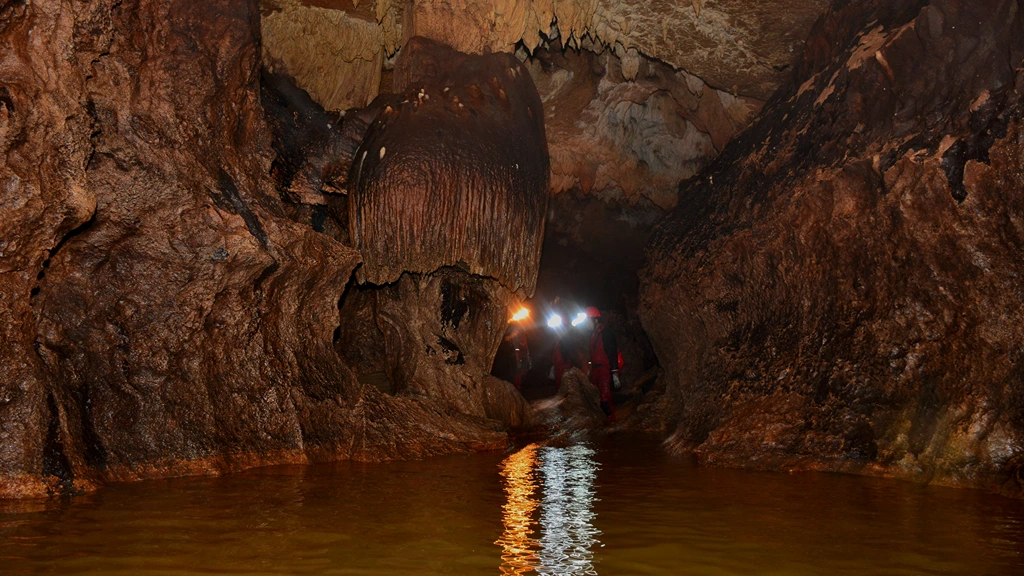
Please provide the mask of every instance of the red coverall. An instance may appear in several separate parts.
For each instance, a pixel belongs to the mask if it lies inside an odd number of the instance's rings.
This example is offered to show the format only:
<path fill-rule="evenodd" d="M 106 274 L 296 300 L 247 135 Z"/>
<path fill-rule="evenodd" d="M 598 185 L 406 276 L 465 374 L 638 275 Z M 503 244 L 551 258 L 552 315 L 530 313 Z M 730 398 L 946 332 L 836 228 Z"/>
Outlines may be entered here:
<path fill-rule="evenodd" d="M 564 357 L 561 350 L 561 341 L 557 341 L 555 345 L 553 355 L 553 360 L 554 374 L 556 387 L 560 387 L 563 376 L 565 372 L 571 365 L 568 358 Z"/>
<path fill-rule="evenodd" d="M 518 333 L 513 335 L 512 342 L 514 349 L 516 366 L 516 370 L 514 375 L 513 384 L 517 390 L 521 390 L 522 382 L 523 378 L 532 366 L 525 331 L 519 330 Z"/>
<path fill-rule="evenodd" d="M 619 373 L 619 362 L 618 351 L 614 336 L 611 331 L 605 330 L 603 323 L 598 323 L 597 328 L 592 332 L 590 344 L 590 356 L 591 360 L 590 381 L 599 389 L 602 408 L 608 416 L 609 421 L 615 421 L 615 410 L 613 402 L 611 384 L 613 373 Z"/>
<path fill-rule="evenodd" d="M 573 341 L 566 338 L 562 338 L 557 341 L 554 348 L 553 356 L 554 374 L 556 387 L 560 387 L 564 373 L 573 366 L 582 367 L 586 365 L 587 360 L 579 346 L 576 346 Z"/>

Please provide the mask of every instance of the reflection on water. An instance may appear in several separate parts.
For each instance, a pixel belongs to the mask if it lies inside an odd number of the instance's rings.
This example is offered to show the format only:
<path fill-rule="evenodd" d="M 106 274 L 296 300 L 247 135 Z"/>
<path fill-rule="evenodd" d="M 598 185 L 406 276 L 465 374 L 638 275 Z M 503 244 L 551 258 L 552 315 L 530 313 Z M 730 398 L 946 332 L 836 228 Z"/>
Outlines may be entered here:
<path fill-rule="evenodd" d="M 537 461 L 537 446 L 532 444 L 508 457 L 502 464 L 501 474 L 503 478 L 507 501 L 503 506 L 503 521 L 505 529 L 501 539 L 495 542 L 502 548 L 502 562 L 501 573 L 506 574 L 523 574 L 531 572 L 537 561 L 536 552 L 537 542 L 532 536 L 533 514 L 537 506 L 534 496 L 536 489 L 534 474 L 534 468 Z"/>
<path fill-rule="evenodd" d="M 513 454 L 489 453 L 380 464 L 343 463 L 258 469 L 217 478 L 186 478 L 108 486 L 95 494 L 29 506 L 0 503 L 0 574 L 89 574 L 145 576 L 216 574 L 391 576 L 395 575 L 562 574 L 722 576 L 1024 575 L 1024 502 L 987 494 L 871 478 L 825 474 L 770 474 L 694 467 L 690 460 L 669 457 L 658 444 L 614 435 L 595 444 L 561 448 L 530 446 Z"/>
<path fill-rule="evenodd" d="M 504 535 L 496 542 L 502 549 L 502 574 L 523 574 L 534 571 L 540 574 L 563 575 L 597 575 L 593 565 L 593 549 L 600 531 L 593 527 L 594 481 L 598 468 L 593 449 L 584 444 L 561 448 L 540 448 L 532 444 L 508 457 L 501 465 L 507 501 L 503 507 Z M 537 490 L 534 470 L 539 468 L 543 488 L 540 509 L 540 538 L 533 538 L 534 515 L 539 503 L 534 496 Z"/>
<path fill-rule="evenodd" d="M 594 480 L 598 469 L 595 459 L 595 451 L 588 446 L 583 444 L 565 448 L 547 448 L 543 450 L 541 470 L 544 484 L 544 499 L 542 503 L 541 524 L 542 529 L 539 574 L 596 574 L 593 565 L 593 546 L 599 542 L 596 537 L 601 533 L 593 525 Z"/>

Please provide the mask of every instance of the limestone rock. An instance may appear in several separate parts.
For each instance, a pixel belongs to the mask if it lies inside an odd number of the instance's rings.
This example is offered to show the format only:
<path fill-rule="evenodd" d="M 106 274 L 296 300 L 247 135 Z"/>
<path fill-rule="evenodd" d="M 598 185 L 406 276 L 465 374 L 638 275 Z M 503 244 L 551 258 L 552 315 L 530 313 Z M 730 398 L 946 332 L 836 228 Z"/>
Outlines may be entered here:
<path fill-rule="evenodd" d="M 263 60 L 272 71 L 289 76 L 327 110 L 342 110 L 365 107 L 378 93 L 385 56 L 396 52 L 396 19 L 401 18 L 388 7 L 380 18 L 368 0 L 358 7 L 348 0 L 302 3 L 296 1 L 263 2 L 266 10 L 262 18 Z M 383 9 L 387 3 L 379 2 Z"/>
<path fill-rule="evenodd" d="M 730 145 L 702 176 L 683 185 L 680 205 L 655 229 L 642 282 L 642 319 L 666 372 L 674 432 L 669 441 L 679 450 L 694 450 L 703 462 L 756 468 L 841 470 L 987 488 L 1019 496 L 1024 485 L 1024 384 L 1020 367 L 1024 324 L 1019 299 L 1024 144 L 1021 64 L 1024 57 L 1024 21 L 1017 2 L 974 3 L 955 0 L 911 4 L 859 1 L 839 4 L 816 27 L 797 80 L 765 108 L 759 121 Z"/>
<path fill-rule="evenodd" d="M 5 320 L 0 325 L 0 453 L 0 494 L 42 495 L 56 483 L 54 460 L 44 461 L 44 447 L 53 410 L 47 400 L 49 384 L 45 368 L 34 348 L 36 319 L 33 302 L 38 290 L 38 278 L 64 237 L 93 218 L 98 196 L 87 184 L 86 170 L 92 151 L 90 140 L 93 120 L 81 103 L 86 92 L 87 64 L 107 49 L 110 37 L 100 33 L 85 39 L 76 34 L 78 25 L 103 18 L 99 12 L 70 2 L 40 2 L 36 3 L 7 3 L 0 12 L 0 35 L 10 47 L 0 53 L 0 77 L 5 78 L 0 90 L 0 312 Z M 61 82 L 44 83 L 44 78 L 61 78 Z"/>
<path fill-rule="evenodd" d="M 349 227 L 353 244 L 364 258 L 359 278 L 376 285 L 394 282 L 405 272 L 428 273 L 445 266 L 459 266 L 476 275 L 493 277 L 524 299 L 533 293 L 539 263 L 548 193 L 549 162 L 540 98 L 526 70 L 511 54 L 467 55 L 423 38 L 408 43 L 402 57 L 409 62 L 396 68 L 396 82 L 405 92 L 375 105 L 382 110 L 368 130 L 351 165 Z"/>
<path fill-rule="evenodd" d="M 700 3 L 701 9 L 682 2 L 631 0 L 587 0 L 520 2 L 512 0 L 417 0 L 406 10 L 404 37 L 425 36 L 452 46 L 464 52 L 509 51 L 521 40 L 530 51 L 542 44 L 541 34 L 550 37 L 560 34 L 565 45 L 577 46 L 588 38 L 625 54 L 632 50 L 703 78 L 716 88 L 763 100 L 787 78 L 797 52 L 811 25 L 828 4 L 827 0 L 792 0 L 770 3 L 730 0 Z"/>
<path fill-rule="evenodd" d="M 483 380 L 486 395 L 485 404 L 485 410 L 487 417 L 501 422 L 508 429 L 528 429 L 537 425 L 537 416 L 534 409 L 511 383 L 489 375 L 484 375 Z"/>
<path fill-rule="evenodd" d="M 259 12 L 255 2 L 75 2 L 40 0 L 0 8 L 0 39 L 13 47 L 0 57 L 0 177 L 4 190 L 0 207 L 0 306 L 5 318 L 0 359 L 0 497 L 29 497 L 86 490 L 106 481 L 229 471 L 256 465 L 334 458 L 382 459 L 504 447 L 508 437 L 492 420 L 461 414 L 436 399 L 388 397 L 358 383 L 332 342 L 339 323 L 337 304 L 360 258 L 355 249 L 292 219 L 271 177 L 271 133 L 260 104 Z"/>
<path fill-rule="evenodd" d="M 537 412 L 537 422 L 547 427 L 556 438 L 567 438 L 587 435 L 605 426 L 607 419 L 600 406 L 600 393 L 583 372 L 574 366 L 565 372 L 557 394 L 552 397 L 536 401 L 533 406 Z"/>
<path fill-rule="evenodd" d="M 544 98 L 552 163 L 552 183 L 555 193 L 575 187 L 629 204 L 645 198 L 668 209 L 677 201 L 676 183 L 697 173 L 739 130 L 743 129 L 774 89 L 790 76 L 810 24 L 825 10 L 826 0 L 807 0 L 768 4 L 737 0 L 686 3 L 595 0 L 515 2 L 508 0 L 418 0 L 407 3 L 390 0 L 353 4 L 348 0 L 263 0 L 264 56 L 277 72 L 287 74 L 328 110 L 364 106 L 382 86 L 390 86 L 387 59 L 413 37 L 424 36 L 470 54 L 515 51 L 520 44 L 534 57 L 530 71 Z M 537 69 L 540 59 L 547 65 L 560 59 L 551 55 L 568 47 L 567 56 L 580 62 L 556 64 L 548 80 Z M 587 70 L 600 54 L 596 77 Z M 398 79 L 395 92 L 405 85 Z"/>
<path fill-rule="evenodd" d="M 506 325 L 514 295 L 497 281 L 447 268 L 431 274 L 404 274 L 398 282 L 378 290 L 373 304 L 374 320 L 384 339 L 386 363 L 384 368 L 397 393 L 408 396 L 425 396 L 441 400 L 464 413 L 484 417 L 488 415 L 488 390 L 483 377 L 489 372 Z"/>
<path fill-rule="evenodd" d="M 665 64 L 644 59 L 633 80 L 625 79 L 620 59 L 609 53 L 600 56 L 588 51 L 563 50 L 540 50 L 527 64 L 544 104 L 546 129 L 551 156 L 552 192 L 556 194 L 575 189 L 630 205 L 648 201 L 664 209 L 672 208 L 678 200 L 678 182 L 693 176 L 718 155 L 727 142 L 748 125 L 763 103 L 757 100 L 739 97 L 712 88 L 696 77 L 684 71 L 675 71 Z"/>

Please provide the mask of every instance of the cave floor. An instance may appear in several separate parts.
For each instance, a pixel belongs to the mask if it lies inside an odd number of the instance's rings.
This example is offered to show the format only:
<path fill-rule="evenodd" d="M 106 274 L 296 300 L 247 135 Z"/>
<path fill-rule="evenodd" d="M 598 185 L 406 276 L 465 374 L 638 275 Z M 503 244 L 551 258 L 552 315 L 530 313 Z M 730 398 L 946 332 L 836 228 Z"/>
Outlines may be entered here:
<path fill-rule="evenodd" d="M 510 451 L 380 464 L 344 463 L 263 468 L 217 478 L 187 478 L 112 485 L 94 494 L 61 501 L 0 503 L 0 554 L 4 574 L 36 573 L 171 574 L 199 573 L 322 574 L 476 574 L 481 573 L 626 574 L 1024 574 L 1024 502 L 979 492 L 926 486 L 891 480 L 817 473 L 783 474 L 697 468 L 689 460 L 667 456 L 657 445 L 615 435 L 599 443 L 562 447 L 522 446 Z"/>

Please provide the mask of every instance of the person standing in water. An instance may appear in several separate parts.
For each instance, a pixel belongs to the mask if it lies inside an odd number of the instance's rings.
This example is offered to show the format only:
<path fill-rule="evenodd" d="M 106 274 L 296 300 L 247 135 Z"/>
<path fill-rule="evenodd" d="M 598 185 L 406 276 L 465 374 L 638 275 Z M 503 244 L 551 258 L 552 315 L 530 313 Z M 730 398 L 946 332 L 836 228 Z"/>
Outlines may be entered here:
<path fill-rule="evenodd" d="M 612 331 L 606 328 L 599 310 L 595 307 L 586 307 L 586 313 L 591 322 L 590 353 L 590 380 L 599 390 L 602 409 L 607 416 L 609 422 L 614 422 L 616 418 L 612 394 L 612 386 L 619 387 L 619 357 L 616 340 Z"/>
<path fill-rule="evenodd" d="M 532 368 L 532 361 L 526 336 L 526 331 L 522 326 L 516 325 L 512 329 L 511 333 L 507 338 L 513 349 L 515 362 L 513 384 L 517 390 L 521 391 L 523 380 L 528 371 Z"/>
<path fill-rule="evenodd" d="M 578 337 L 568 333 L 563 335 L 556 341 L 553 352 L 553 375 L 556 388 L 560 388 L 563 375 L 568 370 L 573 367 L 582 369 L 586 367 L 587 363 L 586 351 L 582 345 L 577 345 Z"/>

